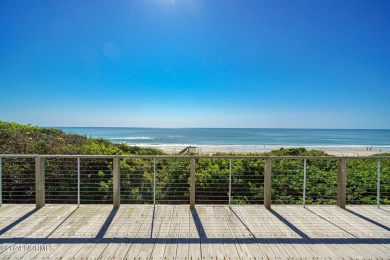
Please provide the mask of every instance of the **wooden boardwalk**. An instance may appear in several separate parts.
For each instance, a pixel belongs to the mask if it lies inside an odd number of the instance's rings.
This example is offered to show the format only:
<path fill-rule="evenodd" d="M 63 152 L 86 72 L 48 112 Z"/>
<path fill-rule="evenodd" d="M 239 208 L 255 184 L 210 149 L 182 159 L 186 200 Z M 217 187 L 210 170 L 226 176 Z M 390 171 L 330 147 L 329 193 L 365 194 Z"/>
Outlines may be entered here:
<path fill-rule="evenodd" d="M 270 212 L 262 206 L 235 206 L 197 205 L 195 210 L 190 210 L 188 205 L 121 205 L 120 209 L 114 211 L 111 205 L 83 205 L 79 207 L 72 205 L 46 205 L 43 209 L 35 210 L 35 205 L 3 205 L 0 209 L 0 259 L 211 259 L 215 260 L 220 259 L 390 259 L 390 206 L 384 206 L 379 209 L 373 206 L 347 206 L 347 211 L 334 206 L 273 206 Z"/>

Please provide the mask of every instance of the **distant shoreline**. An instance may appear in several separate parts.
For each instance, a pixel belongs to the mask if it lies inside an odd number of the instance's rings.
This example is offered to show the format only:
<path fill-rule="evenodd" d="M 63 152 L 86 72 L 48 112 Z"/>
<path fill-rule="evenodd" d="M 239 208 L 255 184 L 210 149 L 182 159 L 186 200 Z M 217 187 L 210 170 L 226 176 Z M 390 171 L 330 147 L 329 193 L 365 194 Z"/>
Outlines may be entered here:
<path fill-rule="evenodd" d="M 359 146 L 355 145 L 347 146 L 289 146 L 267 145 L 191 145 L 192 147 L 196 147 L 196 153 L 201 154 L 229 153 L 245 153 L 243 154 L 269 152 L 273 150 L 277 150 L 281 148 L 304 148 L 308 150 L 318 150 L 323 151 L 331 155 L 340 156 L 367 156 L 380 153 L 390 152 L 390 146 Z M 127 144 L 131 146 L 148 147 L 159 149 L 166 153 L 170 154 L 174 154 L 178 153 L 182 150 L 190 145 L 155 144 L 143 144 L 141 145 Z"/>
<path fill-rule="evenodd" d="M 390 130 L 357 130 L 345 129 L 341 130 L 321 129 L 251 129 L 239 128 L 235 129 L 211 128 L 187 129 L 127 128 L 87 128 L 80 127 L 76 128 L 62 128 L 65 132 L 78 134 L 95 138 L 102 138 L 114 143 L 125 143 L 131 146 L 148 147 L 159 149 L 169 154 L 178 153 L 188 146 L 195 146 L 197 153 L 202 154 L 227 153 L 263 153 L 282 148 L 295 148 L 300 147 L 310 150 L 320 150 L 332 155 L 349 155 L 353 156 L 377 154 L 384 152 L 390 152 Z"/>

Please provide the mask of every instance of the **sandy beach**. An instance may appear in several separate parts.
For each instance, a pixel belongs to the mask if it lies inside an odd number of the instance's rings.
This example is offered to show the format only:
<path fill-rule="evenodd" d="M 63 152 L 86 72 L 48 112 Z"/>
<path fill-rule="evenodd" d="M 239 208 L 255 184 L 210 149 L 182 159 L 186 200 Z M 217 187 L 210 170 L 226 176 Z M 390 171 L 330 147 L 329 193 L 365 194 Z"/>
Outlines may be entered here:
<path fill-rule="evenodd" d="M 302 147 L 308 150 L 318 150 L 323 151 L 330 155 L 339 156 L 367 156 L 386 152 L 390 152 L 390 130 L 366 129 L 292 129 L 244 128 L 125 128 L 116 128 L 112 127 L 104 128 L 89 128 L 78 127 L 74 128 L 65 128 L 66 132 L 84 135 L 89 135 L 95 138 L 103 138 L 115 143 L 124 143 L 130 146 L 147 147 L 159 149 L 168 154 L 178 154 L 187 147 L 194 146 L 194 151 L 198 154 L 203 155 L 207 155 L 219 153 L 233 153 L 248 154 L 269 152 L 273 150 L 278 150 L 282 147 L 285 148 Z"/>
<path fill-rule="evenodd" d="M 219 145 L 197 145 L 199 146 L 194 146 L 196 150 L 196 153 L 208 155 L 218 153 L 244 153 L 244 154 L 268 152 L 273 150 L 277 150 L 283 147 L 280 146 L 254 145 L 225 145 L 227 146 Z M 330 155 L 339 156 L 368 156 L 372 155 L 386 152 L 390 152 L 390 147 L 379 147 L 359 146 L 351 147 L 343 146 L 345 147 L 329 146 L 317 147 L 303 147 L 309 150 L 320 150 L 325 152 Z M 159 149 L 169 154 L 176 154 L 183 150 L 187 146 L 173 145 L 160 145 L 151 147 Z M 285 148 L 292 148 L 292 146 L 284 147 Z"/>

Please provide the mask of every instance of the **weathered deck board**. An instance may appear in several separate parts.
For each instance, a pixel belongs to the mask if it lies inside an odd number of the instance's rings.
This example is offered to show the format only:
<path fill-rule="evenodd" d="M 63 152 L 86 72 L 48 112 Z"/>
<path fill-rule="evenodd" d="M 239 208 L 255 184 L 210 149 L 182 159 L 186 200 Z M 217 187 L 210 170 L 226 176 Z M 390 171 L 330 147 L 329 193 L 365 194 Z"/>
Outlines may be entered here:
<path fill-rule="evenodd" d="M 189 215 L 189 210 L 187 206 L 185 206 L 181 205 L 178 209 L 179 215 L 178 214 L 179 220 L 179 230 L 177 234 L 176 233 L 177 243 L 176 259 L 188 259 L 189 255 L 189 220 L 190 222 Z"/>
<path fill-rule="evenodd" d="M 357 238 L 361 238 L 372 239 L 373 243 L 366 247 L 366 251 L 373 257 L 386 257 L 385 253 L 382 246 L 377 246 L 375 243 L 375 239 L 378 237 L 385 237 L 389 238 L 389 234 L 386 234 L 386 230 L 381 227 L 376 225 L 371 222 L 367 221 L 356 215 L 349 209 L 349 211 L 339 209 L 336 211 L 331 212 L 326 209 L 326 218 L 332 218 L 336 225 L 350 233 Z M 375 211 L 375 208 L 371 208 L 371 212 Z M 354 244 L 353 247 L 357 247 Z M 372 217 L 369 218 L 372 219 Z"/>
<path fill-rule="evenodd" d="M 356 227 L 357 222 L 362 228 L 370 223 L 365 221 L 360 222 L 358 218 L 347 211 L 337 208 L 336 207 L 332 210 L 328 208 L 320 208 L 316 207 L 314 210 L 317 214 L 321 215 L 324 219 L 336 227 L 341 230 L 346 234 L 344 236 L 356 238 L 363 238 L 369 241 L 372 239 L 370 234 L 362 232 Z M 375 258 L 376 256 L 381 257 L 381 253 L 375 253 L 375 249 L 372 248 L 374 244 L 370 244 L 365 250 L 364 256 L 360 253 L 361 249 L 357 249 L 357 247 L 365 247 L 365 245 L 356 244 L 350 243 L 341 246 L 352 256 L 359 256 L 363 257 Z"/>
<path fill-rule="evenodd" d="M 199 231 L 197 227 L 196 220 L 195 222 L 192 215 L 196 213 L 196 209 L 191 209 L 193 210 L 188 211 L 189 225 L 189 242 L 190 240 L 189 249 L 189 259 L 192 260 L 200 260 L 202 257 L 201 244 L 201 236 L 204 236 L 203 235 L 200 230 Z"/>
<path fill-rule="evenodd" d="M 204 235 L 202 238 L 202 254 L 203 258 L 208 259 L 223 259 L 224 249 L 223 243 L 221 241 L 222 236 L 220 235 L 218 223 L 214 215 L 214 211 L 213 207 L 199 206 L 199 218 L 200 220 L 199 225 L 204 226 L 200 229 L 204 230 Z"/>
<path fill-rule="evenodd" d="M 305 254 L 312 256 L 318 255 L 319 252 L 322 255 L 327 255 L 332 258 L 341 258 L 346 257 L 345 254 L 334 248 L 330 249 L 324 242 L 322 239 L 324 236 L 324 227 L 330 227 L 326 226 L 330 223 L 320 219 L 309 210 L 307 208 L 290 206 L 283 207 L 277 207 L 276 212 L 295 228 L 300 231 L 306 244 L 295 245 L 300 247 L 300 248 L 304 247 L 307 253 Z M 309 238 L 310 237 L 317 238 L 318 243 L 313 243 Z M 339 254 L 335 253 L 338 252 Z"/>
<path fill-rule="evenodd" d="M 44 238 L 43 243 L 49 247 L 54 249 L 63 245 L 60 243 L 53 243 L 51 240 L 51 235 L 55 233 L 69 218 L 75 212 L 78 207 L 71 205 L 62 206 L 64 205 L 51 205 L 40 209 L 40 213 L 48 217 L 47 221 L 43 221 L 42 227 L 36 230 L 36 232 L 31 233 L 27 238 L 41 237 Z M 60 250 L 51 251 L 50 249 L 46 251 L 37 252 L 31 251 L 24 255 L 21 259 L 41 259 L 49 256 L 58 252 Z M 49 212 L 45 212 L 46 208 L 47 209 L 51 207 L 60 207 L 54 212 L 50 214 Z"/>
<path fill-rule="evenodd" d="M 255 233 L 258 228 L 259 227 L 255 224 L 256 219 L 256 215 L 251 214 L 254 212 L 247 211 L 251 208 L 247 207 L 240 207 L 234 206 L 232 208 L 240 221 L 248 231 L 249 232 L 250 230 L 251 237 L 250 235 L 251 238 L 247 244 L 248 246 L 252 248 L 252 254 L 254 254 L 257 259 L 262 259 L 262 258 L 266 259 L 271 258 L 274 256 L 274 252 L 269 244 L 267 243 L 258 244 L 256 241 L 257 238 Z M 257 216 L 258 217 L 260 218 L 262 216 Z"/>
<path fill-rule="evenodd" d="M 29 215 L 29 223 L 28 228 L 24 229 L 24 223 L 28 220 L 22 217 L 18 228 L 12 228 L 8 233 L 7 231 L 7 236 L 19 236 L 23 231 L 23 236 L 17 239 L 17 243 L 14 244 L 25 248 L 29 246 L 28 240 L 32 239 L 41 238 L 43 239 L 43 244 L 48 245 L 50 243 L 47 238 L 60 224 L 73 209 L 70 205 L 66 207 L 59 205 L 52 205 L 39 210 L 35 210 L 35 206 L 30 205 L 26 205 L 22 207 L 28 208 L 34 213 Z M 24 249 L 24 250 L 17 251 L 12 254 L 9 254 L 6 259 L 34 259 L 35 256 L 41 254 L 47 255 L 51 253 L 50 251 L 33 251 Z M 19 230 L 22 228 L 23 230 Z"/>
<path fill-rule="evenodd" d="M 231 238 L 233 238 L 235 242 L 236 248 L 240 259 L 254 259 L 256 258 L 263 259 L 264 255 L 258 250 L 257 246 L 254 248 L 252 243 L 248 244 L 240 242 L 239 238 L 254 238 L 250 232 L 244 225 L 240 225 L 240 221 L 237 216 L 233 209 L 229 208 L 223 207 L 226 215 L 231 215 L 232 212 L 236 216 L 232 216 L 227 219 L 227 224 L 230 234 Z"/>
<path fill-rule="evenodd" d="M 156 232 L 156 228 L 158 231 L 160 227 L 160 225 L 156 227 L 156 217 L 158 216 L 159 207 L 153 207 L 151 214 L 151 220 L 149 223 L 148 235 L 150 239 L 150 241 L 151 242 L 142 244 L 142 246 L 138 255 L 138 259 L 149 259 L 151 256 L 155 244 L 154 241 L 154 233 Z M 162 224 L 160 223 L 162 222 L 157 222 L 158 223 Z"/>
<path fill-rule="evenodd" d="M 151 206 L 143 206 L 138 208 L 133 212 L 134 214 L 132 218 L 127 219 L 125 223 L 121 229 L 124 230 L 129 230 L 129 232 L 125 234 L 125 239 L 133 239 L 130 241 L 123 241 L 118 248 L 114 255 L 113 259 L 120 259 L 127 258 L 129 254 L 131 254 L 133 250 L 133 245 L 141 243 L 140 241 L 136 239 L 139 235 L 143 233 L 142 229 L 144 224 L 145 216 L 147 216 Z"/>
<path fill-rule="evenodd" d="M 364 259 L 371 258 L 390 259 L 390 207 L 386 206 L 379 208 L 372 206 L 347 206 L 347 211 L 334 206 L 275 206 L 269 211 L 260 205 L 244 206 L 234 205 L 231 209 L 227 206 L 215 205 L 197 205 L 195 210 L 190 210 L 188 205 L 121 205 L 120 209 L 114 211 L 111 205 L 82 205 L 78 208 L 74 205 L 48 205 L 39 210 L 34 210 L 35 205 L 3 205 L 0 209 L 0 259 L 170 259 L 311 259 Z M 22 246 L 41 245 L 50 246 L 54 251 L 21 250 L 17 248 L 5 248 L 6 245 Z"/>
<path fill-rule="evenodd" d="M 123 240 L 118 246 L 117 249 L 113 255 L 107 256 L 107 251 L 103 252 L 102 256 L 106 255 L 107 257 L 101 259 L 122 259 L 126 258 L 129 253 L 131 253 L 130 249 L 133 247 L 135 240 L 130 241 L 127 239 L 133 239 L 138 237 L 143 232 L 142 228 L 144 224 L 147 215 L 150 210 L 150 206 L 136 206 L 132 206 L 135 208 L 129 213 L 127 218 L 126 214 L 122 214 L 121 220 L 122 222 L 121 229 L 117 230 L 118 234 L 113 234 L 114 239 L 116 237 Z"/>
<path fill-rule="evenodd" d="M 172 219 L 171 217 L 173 214 L 174 210 L 174 206 L 163 206 L 159 205 L 158 207 L 159 207 L 158 213 L 155 218 L 155 225 L 159 227 L 154 233 L 154 239 L 153 241 L 154 245 L 153 250 L 151 255 L 151 259 L 163 259 L 165 249 L 166 245 L 166 241 L 162 240 L 165 238 L 168 238 L 168 235 L 171 224 Z"/>
<path fill-rule="evenodd" d="M 279 231 L 274 225 L 275 221 L 266 209 L 262 207 L 243 207 L 239 209 L 241 213 L 244 213 L 240 217 L 256 239 L 257 242 L 260 238 L 262 243 L 257 243 L 258 246 L 263 253 L 267 258 L 274 259 L 280 257 L 284 259 L 290 258 L 289 256 L 284 248 L 280 244 L 278 240 L 276 240 L 277 237 L 282 235 Z"/>
<path fill-rule="evenodd" d="M 135 243 L 132 243 L 131 247 L 130 247 L 126 256 L 127 259 L 138 259 L 138 255 L 140 254 L 142 248 L 146 241 L 148 244 L 150 237 L 151 226 L 153 219 L 153 210 L 152 206 L 148 205 L 147 207 L 147 211 L 143 214 L 140 216 L 143 217 L 139 220 L 143 222 L 141 223 L 140 227 L 136 236 L 137 238 Z"/>
<path fill-rule="evenodd" d="M 296 228 L 301 231 L 304 235 L 309 236 L 307 235 L 313 236 L 313 234 L 319 234 L 322 232 L 317 228 L 323 225 L 310 222 L 315 218 L 312 213 L 305 208 L 293 207 L 286 206 L 285 208 L 279 207 L 275 210 L 287 220 L 290 223 Z M 312 257 L 318 255 L 318 253 L 329 256 L 331 258 L 343 258 L 347 257 L 341 250 L 337 250 L 337 248 L 331 248 L 327 245 L 320 239 L 318 244 L 312 243 L 308 238 L 304 237 L 306 244 L 295 245 L 301 248 L 303 247 L 307 253 L 305 254 L 312 256 Z"/>
<path fill-rule="evenodd" d="M 100 256 L 96 259 L 114 259 L 115 254 L 118 252 L 122 252 L 122 250 L 119 250 L 121 243 L 115 241 L 114 238 L 120 237 L 119 236 L 119 235 L 123 226 L 124 222 L 128 217 L 133 216 L 133 214 L 134 208 L 126 208 L 125 210 L 121 211 L 117 211 L 117 212 L 113 219 L 111 223 L 107 223 L 109 224 L 109 228 L 102 236 L 108 239 L 108 241 L 107 245 L 104 249 L 100 254 Z M 92 255 L 87 256 L 90 258 Z M 124 256 L 127 252 L 127 249 L 125 253 Z"/>
<path fill-rule="evenodd" d="M 307 209 L 313 217 L 311 220 L 312 226 L 316 228 L 316 233 L 314 233 L 314 237 L 319 237 L 321 242 L 322 242 L 341 258 L 363 258 L 352 246 L 347 243 L 343 244 L 337 244 L 327 243 L 327 239 L 342 238 L 351 239 L 355 238 L 354 236 L 345 230 L 339 227 L 333 223 L 331 219 L 327 219 L 326 215 L 323 213 L 319 214 L 318 211 L 321 210 L 321 207 L 313 206 L 309 206 Z M 336 211 L 341 210 L 335 206 L 331 206 L 328 208 L 332 211 Z M 318 218 L 321 218 L 321 222 L 319 222 Z"/>
<path fill-rule="evenodd" d="M 179 216 L 180 212 L 179 210 L 179 206 L 174 206 L 174 209 L 171 216 L 169 216 L 171 219 L 170 226 L 167 238 L 168 238 L 168 242 L 165 247 L 163 258 L 164 259 L 176 259 L 178 241 L 177 238 L 177 234 L 179 233 L 180 227 L 180 220 Z"/>

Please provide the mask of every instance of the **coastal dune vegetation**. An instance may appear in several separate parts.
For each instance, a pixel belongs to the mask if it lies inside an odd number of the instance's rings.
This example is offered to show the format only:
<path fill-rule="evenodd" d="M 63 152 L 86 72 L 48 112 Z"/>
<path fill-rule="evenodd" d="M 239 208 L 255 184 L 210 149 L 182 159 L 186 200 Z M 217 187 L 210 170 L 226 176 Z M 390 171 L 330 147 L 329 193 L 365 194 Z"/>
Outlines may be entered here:
<path fill-rule="evenodd" d="M 125 144 L 112 143 L 107 140 L 66 133 L 60 130 L 0 121 L 0 154 L 91 155 L 166 155 L 163 151 L 152 148 L 142 148 Z M 196 203 L 226 204 L 229 200 L 229 182 L 230 162 L 232 169 L 232 185 L 231 204 L 242 204 L 263 203 L 264 160 L 253 158 L 248 159 L 200 158 L 196 160 Z M 179 159 L 160 158 L 156 160 L 156 203 L 189 203 L 189 183 L 190 167 L 188 158 Z M 35 203 L 34 165 L 34 158 L 13 158 L 3 157 L 2 162 L 2 191 L 3 203 Z M 121 160 L 121 203 L 153 203 L 154 164 L 153 160 L 141 158 L 126 158 Z M 77 158 L 46 158 L 45 163 L 46 203 L 77 203 Z M 100 158 L 80 158 L 81 180 L 80 188 L 81 196 L 81 203 L 112 203 L 112 159 Z M 303 160 L 278 159 L 273 161 L 272 170 L 272 204 L 303 204 Z M 336 204 L 337 168 L 337 159 L 307 159 L 307 177 L 306 204 Z M 377 159 L 349 159 L 347 170 L 347 204 L 376 204 L 377 180 Z M 273 156 L 328 156 L 326 152 L 301 148 L 281 149 L 265 153 L 254 153 L 250 155 Z M 381 204 L 390 204 L 390 158 L 381 160 Z M 229 153 L 228 156 L 239 156 L 243 154 Z M 228 154 L 216 153 L 221 157 Z M 390 156 L 381 152 L 380 156 Z"/>

